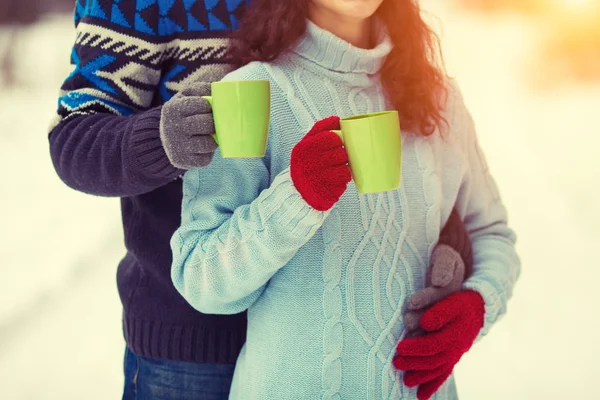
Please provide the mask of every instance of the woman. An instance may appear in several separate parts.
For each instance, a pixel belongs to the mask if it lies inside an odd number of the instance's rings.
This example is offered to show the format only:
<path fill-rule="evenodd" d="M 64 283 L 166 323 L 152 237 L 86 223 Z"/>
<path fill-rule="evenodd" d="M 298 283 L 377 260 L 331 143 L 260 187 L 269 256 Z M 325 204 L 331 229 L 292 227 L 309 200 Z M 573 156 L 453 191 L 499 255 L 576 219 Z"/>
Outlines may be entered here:
<path fill-rule="evenodd" d="M 174 258 L 171 276 L 177 289 L 198 311 L 231 315 L 248 309 L 247 341 L 238 359 L 231 392 L 231 399 L 326 399 L 429 398 L 439 387 L 438 399 L 457 398 L 451 371 L 462 354 L 503 314 L 520 267 L 514 248 L 515 236 L 506 223 L 506 213 L 480 151 L 471 120 L 459 92 L 434 65 L 432 37 L 413 0 L 254 0 L 240 25 L 232 55 L 241 68 L 227 76 L 226 80 L 270 79 L 272 90 L 271 132 L 265 159 L 223 159 L 217 154 L 211 165 L 185 173 L 182 224 L 171 241 Z M 395 108 L 400 112 L 403 131 L 403 187 L 393 192 L 359 196 L 351 178 L 341 139 L 330 130 L 339 129 L 339 118 Z M 422 316 L 421 327 L 433 333 L 401 342 L 396 360 L 407 388 L 392 364 L 398 341 L 406 335 L 401 313 L 408 297 L 424 286 L 430 254 L 455 202 L 473 239 L 474 269 L 460 291 L 451 295 Z"/>

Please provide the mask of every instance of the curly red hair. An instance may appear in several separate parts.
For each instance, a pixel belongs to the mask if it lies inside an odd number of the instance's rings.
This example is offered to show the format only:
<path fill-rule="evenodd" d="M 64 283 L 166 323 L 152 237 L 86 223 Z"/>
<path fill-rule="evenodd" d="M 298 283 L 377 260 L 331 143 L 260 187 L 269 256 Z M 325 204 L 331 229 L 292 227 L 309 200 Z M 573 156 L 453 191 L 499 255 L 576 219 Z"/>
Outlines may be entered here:
<path fill-rule="evenodd" d="M 445 81 L 446 76 L 443 70 L 443 63 L 438 38 L 421 17 L 421 11 L 416 0 L 384 0 L 377 12 L 378 18 L 383 22 L 394 45 L 380 72 L 382 83 L 400 116 L 402 129 L 417 132 L 423 135 L 430 135 L 445 122 L 442 113 L 442 100 L 446 95 Z M 232 34 L 232 43 L 229 54 L 232 62 L 238 68 L 254 61 L 271 62 L 292 48 L 305 32 L 308 12 L 308 0 L 252 0 L 247 8 L 241 20 L 239 29 Z"/>

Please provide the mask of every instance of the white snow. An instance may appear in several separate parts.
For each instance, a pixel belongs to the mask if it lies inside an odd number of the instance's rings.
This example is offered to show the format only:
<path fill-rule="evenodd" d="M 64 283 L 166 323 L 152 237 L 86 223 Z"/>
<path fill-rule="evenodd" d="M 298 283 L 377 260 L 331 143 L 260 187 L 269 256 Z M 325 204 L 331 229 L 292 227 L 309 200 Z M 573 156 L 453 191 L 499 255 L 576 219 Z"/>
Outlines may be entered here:
<path fill-rule="evenodd" d="M 2 174 L 2 185 L 0 189 L 0 399 L 97 399 L 118 398 L 122 384 L 121 369 L 124 344 L 121 332 L 121 310 L 115 283 L 117 263 L 123 253 L 118 200 L 93 197 L 73 191 L 63 184 L 54 171 L 50 158 L 46 130 L 55 112 L 58 90 L 62 81 L 70 71 L 68 60 L 74 35 L 72 17 L 56 17 L 25 30 L 18 38 L 17 67 L 19 86 L 12 88 L 0 87 L 0 170 Z M 6 37 L 6 31 L 0 31 L 0 38 Z"/>
<path fill-rule="evenodd" d="M 486 16 L 461 12 L 438 0 L 425 0 L 424 6 L 438 16 L 443 27 L 443 44 L 449 73 L 457 77 L 477 125 L 480 141 L 509 211 L 511 225 L 518 232 L 523 271 L 506 317 L 466 355 L 456 369 L 460 396 L 464 400 L 506 400 L 600 398 L 600 388 L 594 380 L 599 373 L 600 344 L 597 285 L 600 275 L 596 252 L 600 238 L 600 192 L 598 188 L 600 132 L 597 116 L 600 105 L 600 83 L 556 85 L 541 90 L 537 84 L 545 66 L 535 55 L 539 38 L 535 25 L 515 15 Z M 23 84 L 11 90 L 0 86 L 0 170 L 2 174 L 0 229 L 0 399 L 119 399 L 122 383 L 122 362 L 121 311 L 115 283 L 116 265 L 123 252 L 117 199 L 94 198 L 69 189 L 56 177 L 48 153 L 46 128 L 54 113 L 58 86 L 70 69 L 67 63 L 74 34 L 70 17 L 54 17 L 25 31 L 19 42 L 18 65 Z"/>

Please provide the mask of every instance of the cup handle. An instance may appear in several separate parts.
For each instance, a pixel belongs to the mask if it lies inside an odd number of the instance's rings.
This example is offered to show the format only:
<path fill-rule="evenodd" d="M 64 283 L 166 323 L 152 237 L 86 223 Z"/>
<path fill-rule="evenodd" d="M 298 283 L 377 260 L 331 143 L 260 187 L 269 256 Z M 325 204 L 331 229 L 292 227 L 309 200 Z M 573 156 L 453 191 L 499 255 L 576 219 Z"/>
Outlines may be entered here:
<path fill-rule="evenodd" d="M 213 100 L 212 96 L 201 96 L 201 98 L 202 98 L 208 102 L 211 107 L 213 106 Z"/>
<path fill-rule="evenodd" d="M 340 130 L 332 130 L 332 132 L 336 133 L 342 140 L 343 144 L 344 142 L 343 132 Z"/>
<path fill-rule="evenodd" d="M 343 133 L 343 131 L 339 130 L 332 130 L 332 132 L 333 132 L 339 136 L 342 140 L 342 143 L 344 147 L 346 152 L 348 151 L 345 147 L 345 143 Z M 350 163 L 348 161 L 348 166 L 352 167 L 351 166 Z"/>
<path fill-rule="evenodd" d="M 213 104 L 213 100 L 212 96 L 201 96 L 201 98 L 202 98 L 208 102 L 212 109 Z M 211 135 L 217 144 L 217 145 L 219 144 L 218 141 L 216 133 Z"/>

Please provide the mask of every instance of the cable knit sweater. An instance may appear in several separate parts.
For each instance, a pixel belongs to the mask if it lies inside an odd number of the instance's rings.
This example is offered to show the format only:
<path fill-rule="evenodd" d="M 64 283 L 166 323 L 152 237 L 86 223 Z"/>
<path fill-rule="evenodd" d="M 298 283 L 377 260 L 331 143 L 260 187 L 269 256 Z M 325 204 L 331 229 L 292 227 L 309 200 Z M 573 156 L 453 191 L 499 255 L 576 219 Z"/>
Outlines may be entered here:
<path fill-rule="evenodd" d="M 237 364 L 231 395 L 232 399 L 416 399 L 416 391 L 403 386 L 391 363 L 397 342 L 404 336 L 402 315 L 407 296 L 424 287 L 430 254 L 455 203 L 473 239 L 474 272 L 464 285 L 481 293 L 486 303 L 486 321 L 480 336 L 503 314 L 521 265 L 514 251 L 515 235 L 506 225 L 506 212 L 478 145 L 471 118 L 454 83 L 449 85 L 450 95 L 444 115 L 450 123 L 450 132 L 426 137 L 403 131 L 402 185 L 397 191 L 360 196 L 352 182 L 334 209 L 323 213 L 309 207 L 294 187 L 289 171 L 290 151 L 317 120 L 333 115 L 343 117 L 392 108 L 376 75 L 392 45 L 385 36 L 373 50 L 358 49 L 310 23 L 307 31 L 295 50 L 272 63 L 253 63 L 228 75 L 225 80 L 269 79 L 272 86 L 272 119 L 267 156 L 262 159 L 222 159 L 218 153 L 210 166 L 185 173 L 182 225 L 171 241 L 174 258 L 171 276 L 176 287 L 192 306 L 205 313 L 233 314 L 248 309 L 248 337 Z M 456 399 L 455 381 L 451 377 L 436 395 L 437 399 Z"/>

